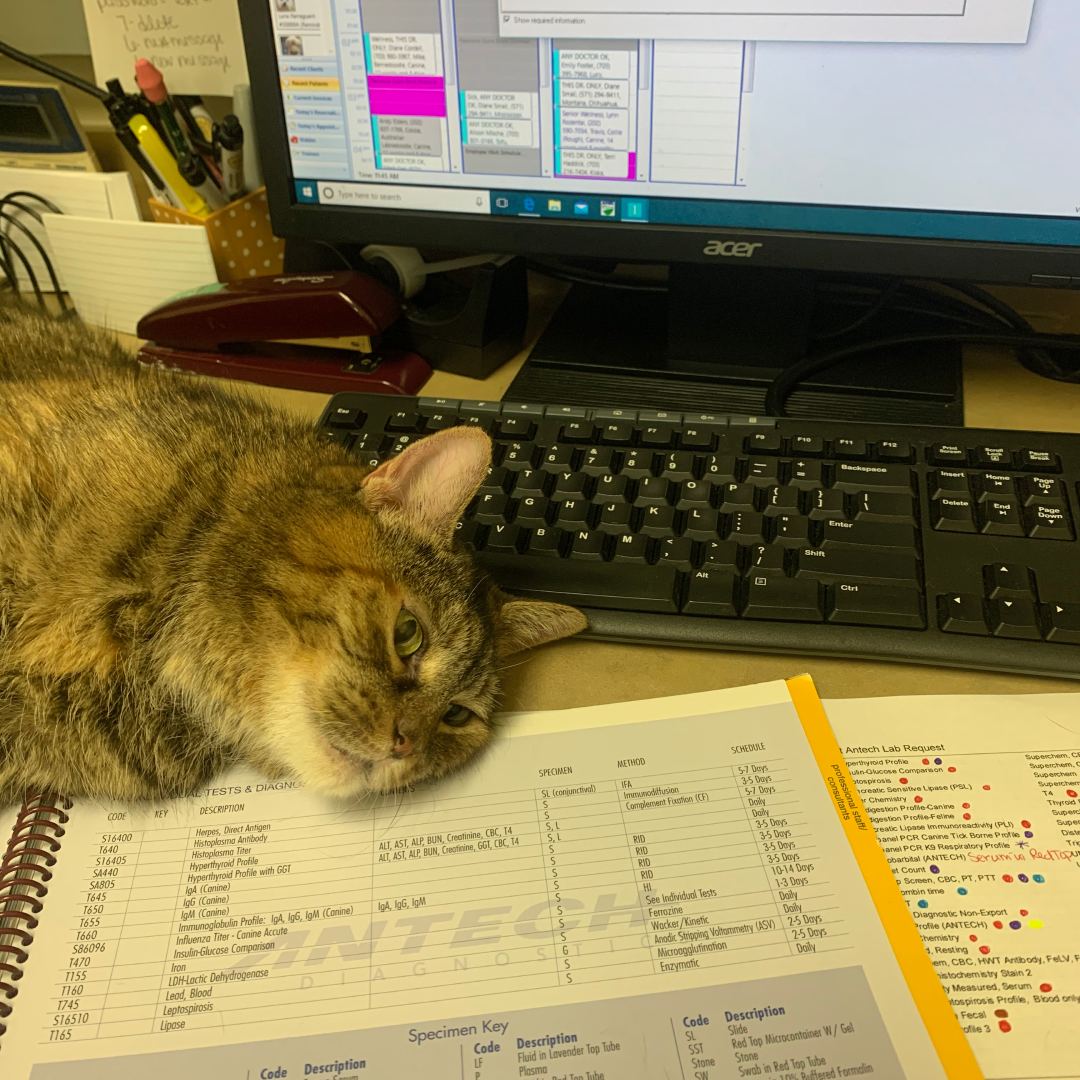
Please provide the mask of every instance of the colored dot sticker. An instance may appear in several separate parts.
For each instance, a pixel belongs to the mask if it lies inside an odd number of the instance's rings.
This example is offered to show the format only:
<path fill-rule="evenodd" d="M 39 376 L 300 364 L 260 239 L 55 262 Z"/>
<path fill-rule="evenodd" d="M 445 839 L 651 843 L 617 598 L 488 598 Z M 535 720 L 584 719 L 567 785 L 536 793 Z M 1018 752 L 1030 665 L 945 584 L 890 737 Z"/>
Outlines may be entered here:
<path fill-rule="evenodd" d="M 971 934 L 973 935 L 969 935 L 969 940 L 972 942 L 976 942 L 978 939 L 977 935 Z"/>
<path fill-rule="evenodd" d="M 983 784 L 985 785 L 982 785 L 982 790 L 987 791 L 991 790 L 991 785 L 987 784 Z"/>
<path fill-rule="evenodd" d="M 917 902 L 917 906 L 921 909 L 925 909 L 929 907 L 928 900 L 922 899 Z"/>
<path fill-rule="evenodd" d="M 1020 908 L 1019 913 L 1022 916 L 1027 916 L 1029 913 L 1027 909 Z"/>
<path fill-rule="evenodd" d="M 970 809 L 971 804 L 968 802 L 964 802 L 961 804 L 963 809 Z"/>
<path fill-rule="evenodd" d="M 1033 837 L 1033 832 L 1029 830 L 1024 831 L 1024 836 L 1029 839 Z"/>
<path fill-rule="evenodd" d="M 1026 883 L 1030 880 L 1026 874 L 1018 874 L 1018 880 L 1023 883 Z"/>
<path fill-rule="evenodd" d="M 947 771 L 951 773 L 955 773 L 957 771 L 955 766 L 949 766 L 947 770 Z"/>
<path fill-rule="evenodd" d="M 1044 924 L 1043 920 L 1039 919 L 1033 919 L 1029 921 L 1028 926 L 1033 929 L 1038 929 L 1043 928 Z"/>
<path fill-rule="evenodd" d="M 1012 1030 L 1011 1025 L 1008 1020 L 1002 1020 L 999 1021 L 998 1025 L 1000 1030 L 1004 1033 L 1008 1033 Z"/>
<path fill-rule="evenodd" d="M 1042 993 L 1049 993 L 1053 990 L 1052 984 L 1048 983 L 1042 983 L 1039 988 Z"/>
<path fill-rule="evenodd" d="M 899 779 L 899 783 L 903 784 L 907 784 L 909 782 L 907 777 L 900 777 Z"/>
<path fill-rule="evenodd" d="M 981 954 L 985 955 L 990 953 L 990 948 L 984 945 L 979 947 L 979 950 Z"/>
<path fill-rule="evenodd" d="M 971 816 L 972 816 L 969 812 L 965 812 L 962 816 L 963 820 L 967 821 L 971 820 Z"/>
<path fill-rule="evenodd" d="M 1078 792 L 1072 788 L 1065 790 L 1068 797 L 1074 798 L 1078 797 Z"/>
<path fill-rule="evenodd" d="M 913 800 L 915 804 L 919 804 L 923 802 L 923 797 L 919 795 L 916 795 Z"/>
<path fill-rule="evenodd" d="M 1033 877 L 1033 881 L 1040 884 L 1044 883 L 1046 879 L 1043 874 L 1034 874 Z"/>
<path fill-rule="evenodd" d="M 929 867 L 930 872 L 935 874 L 940 873 L 940 868 L 935 864 L 931 864 Z"/>
<path fill-rule="evenodd" d="M 999 1018 L 1003 1018 L 1009 1015 L 1006 1009 L 999 1008 L 999 1009 L 994 1010 L 994 1016 Z"/>
<path fill-rule="evenodd" d="M 1017 920 L 1013 920 L 1009 922 L 1010 929 L 1017 930 L 1021 928 L 1021 922 Z"/>
<path fill-rule="evenodd" d="M 922 764 L 927 765 L 930 763 L 928 758 L 923 757 L 925 758 L 922 759 Z"/>
<path fill-rule="evenodd" d="M 1027 829 L 1031 827 L 1031 823 L 1027 820 L 1022 820 L 1021 823 L 1022 828 Z"/>
<path fill-rule="evenodd" d="M 938 757 L 934 758 L 934 762 L 937 766 L 942 764 L 942 759 Z"/>
<path fill-rule="evenodd" d="M 995 920 L 992 925 L 996 929 L 1003 929 L 1003 923 L 999 920 Z"/>
<path fill-rule="evenodd" d="M 958 894 L 963 896 L 968 894 L 968 889 L 962 886 L 957 889 Z"/>
<path fill-rule="evenodd" d="M 1007 883 L 1012 883 L 1013 879 L 1012 875 L 1006 874 L 1002 876 L 1002 880 Z"/>

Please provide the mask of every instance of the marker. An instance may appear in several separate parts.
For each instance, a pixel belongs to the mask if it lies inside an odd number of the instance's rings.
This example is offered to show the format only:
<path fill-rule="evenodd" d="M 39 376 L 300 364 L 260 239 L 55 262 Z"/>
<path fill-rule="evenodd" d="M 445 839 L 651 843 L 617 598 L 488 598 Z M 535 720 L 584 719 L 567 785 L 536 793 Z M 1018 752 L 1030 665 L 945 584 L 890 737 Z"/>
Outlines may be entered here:
<path fill-rule="evenodd" d="M 213 142 L 213 124 L 205 110 L 201 104 L 194 106 L 184 96 L 175 96 L 172 100 L 181 119 L 191 144 L 217 186 L 222 187 L 222 175 L 219 167 Z M 202 117 L 198 120 L 192 109 L 198 109 Z M 210 133 L 205 138 L 204 129 Z"/>
<path fill-rule="evenodd" d="M 250 192 L 263 186 L 263 176 L 259 159 L 253 110 L 251 87 L 247 84 L 236 84 L 233 91 L 233 111 L 237 117 L 244 132 L 243 158 L 245 183 Z"/>
<path fill-rule="evenodd" d="M 160 176 L 176 205 L 194 216 L 205 217 L 211 213 L 210 208 L 202 196 L 185 181 L 174 158 L 145 114 L 134 111 L 125 122 L 137 140 L 140 148 Z"/>
<path fill-rule="evenodd" d="M 193 156 L 193 149 L 180 128 L 161 73 L 149 60 L 141 58 L 136 61 L 135 70 L 136 82 L 145 97 L 152 106 L 172 151 L 178 161 L 185 155 Z"/>
<path fill-rule="evenodd" d="M 221 148 L 221 164 L 224 186 L 230 200 L 238 198 L 245 193 L 243 143 L 244 145 L 244 131 L 237 117 L 233 114 L 227 114 L 220 125 L 215 125 L 214 132 L 216 142 Z"/>
<path fill-rule="evenodd" d="M 186 182 L 205 200 L 211 211 L 222 209 L 226 204 L 225 198 L 220 190 L 209 177 L 199 159 L 190 154 L 186 154 L 178 160 L 179 172 Z"/>
<path fill-rule="evenodd" d="M 189 116 L 196 129 L 191 134 L 197 133 L 207 145 L 212 144 L 214 123 L 213 119 L 203 104 L 202 99 L 197 96 L 182 96 L 176 98 L 177 107 L 185 112 L 185 121 Z"/>

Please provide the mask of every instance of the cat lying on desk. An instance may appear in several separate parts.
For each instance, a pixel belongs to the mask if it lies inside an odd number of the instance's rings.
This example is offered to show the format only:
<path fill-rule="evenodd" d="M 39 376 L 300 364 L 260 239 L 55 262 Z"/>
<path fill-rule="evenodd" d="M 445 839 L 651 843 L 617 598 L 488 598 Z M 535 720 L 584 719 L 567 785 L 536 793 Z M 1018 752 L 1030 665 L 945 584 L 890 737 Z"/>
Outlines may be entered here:
<path fill-rule="evenodd" d="M 452 543 L 457 520 L 486 474 L 492 446 L 482 430 L 461 428 L 433 434 L 371 472 L 355 465 L 343 449 L 318 441 L 313 427 L 245 397 L 138 366 L 105 335 L 31 314 L 6 310 L 0 313 L 0 805 L 16 800 L 26 788 L 105 798 L 157 798 L 194 791 L 230 762 L 245 762 L 273 778 L 292 777 L 335 797 L 402 788 L 459 768 L 488 743 L 501 663 L 510 653 L 583 630 L 586 619 L 571 607 L 507 598 Z"/>

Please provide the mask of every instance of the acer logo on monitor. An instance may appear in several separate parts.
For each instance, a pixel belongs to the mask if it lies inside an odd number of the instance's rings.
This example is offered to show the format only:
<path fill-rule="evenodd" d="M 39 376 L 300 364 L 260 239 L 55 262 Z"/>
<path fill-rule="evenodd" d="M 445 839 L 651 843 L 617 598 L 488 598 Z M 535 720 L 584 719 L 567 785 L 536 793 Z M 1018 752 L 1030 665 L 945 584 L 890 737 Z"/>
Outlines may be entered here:
<path fill-rule="evenodd" d="M 707 242 L 703 250 L 704 254 L 710 256 L 744 258 L 752 258 L 756 251 L 763 246 L 763 242 L 746 242 L 714 240 Z"/>

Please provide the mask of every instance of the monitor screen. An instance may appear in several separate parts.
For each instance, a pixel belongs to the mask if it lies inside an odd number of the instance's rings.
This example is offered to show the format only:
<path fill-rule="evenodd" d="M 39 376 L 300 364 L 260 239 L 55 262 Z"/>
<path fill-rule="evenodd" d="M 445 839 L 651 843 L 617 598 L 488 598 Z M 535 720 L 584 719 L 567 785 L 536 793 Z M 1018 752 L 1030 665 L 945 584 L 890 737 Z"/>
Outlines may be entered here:
<path fill-rule="evenodd" d="M 607 223 L 757 229 L 1080 246 L 1080 144 L 1073 129 L 1080 105 L 1080 5 L 1070 0 L 739 0 L 688 0 L 674 17 L 653 0 L 269 0 L 294 203 Z"/>

